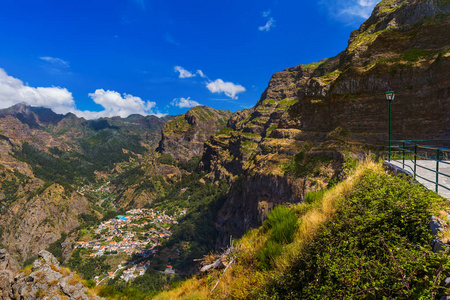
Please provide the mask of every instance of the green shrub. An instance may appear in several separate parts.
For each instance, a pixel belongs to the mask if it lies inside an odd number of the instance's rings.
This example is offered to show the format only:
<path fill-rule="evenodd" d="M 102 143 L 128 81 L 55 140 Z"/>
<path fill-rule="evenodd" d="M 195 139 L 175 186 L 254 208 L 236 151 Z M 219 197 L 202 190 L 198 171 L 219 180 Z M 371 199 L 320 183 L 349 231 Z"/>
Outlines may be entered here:
<path fill-rule="evenodd" d="M 343 170 L 345 175 L 349 175 L 353 170 L 355 170 L 358 163 L 357 159 L 355 159 L 352 157 L 347 153 L 345 155 Z"/>
<path fill-rule="evenodd" d="M 269 238 L 277 242 L 287 244 L 293 241 L 294 234 L 298 218 L 292 211 L 289 207 L 280 205 L 276 207 L 268 213 L 267 219 L 262 226 L 269 231 Z"/>
<path fill-rule="evenodd" d="M 170 153 L 167 153 L 162 155 L 156 160 L 160 163 L 163 164 L 176 166 L 176 160 L 172 157 Z"/>
<path fill-rule="evenodd" d="M 310 204 L 314 203 L 322 198 L 325 192 L 326 191 L 322 189 L 320 190 L 307 192 L 305 196 L 304 202 L 308 204 Z"/>
<path fill-rule="evenodd" d="M 96 286 L 96 282 L 94 280 L 90 279 L 86 281 L 86 287 L 91 288 L 91 289 L 95 287 Z"/>
<path fill-rule="evenodd" d="M 185 170 L 189 172 L 192 172 L 196 170 L 202 158 L 201 156 L 193 156 L 189 161 L 185 162 L 180 162 L 179 165 L 180 168 Z"/>
<path fill-rule="evenodd" d="M 268 240 L 264 246 L 258 251 L 257 256 L 257 257 L 260 262 L 263 269 L 269 269 L 273 263 L 274 259 L 281 254 L 281 252 L 283 245 L 275 241 L 269 240 Z"/>
<path fill-rule="evenodd" d="M 297 225 L 298 218 L 290 208 L 286 206 L 278 206 L 268 213 L 267 219 L 263 224 L 263 228 L 268 231 L 268 239 L 264 246 L 259 251 L 257 254 L 258 260 L 260 261 L 262 268 L 267 269 L 271 267 L 275 258 L 281 253 L 282 245 L 292 243 Z"/>

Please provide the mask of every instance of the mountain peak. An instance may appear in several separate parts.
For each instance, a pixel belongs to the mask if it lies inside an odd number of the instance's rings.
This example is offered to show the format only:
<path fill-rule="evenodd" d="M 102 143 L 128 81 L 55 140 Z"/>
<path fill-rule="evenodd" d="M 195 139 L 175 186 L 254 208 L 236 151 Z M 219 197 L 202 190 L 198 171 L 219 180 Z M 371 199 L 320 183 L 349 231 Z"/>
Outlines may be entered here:
<path fill-rule="evenodd" d="M 65 115 L 57 114 L 48 108 L 40 107 L 35 107 L 29 106 L 23 103 L 20 103 L 5 109 L 0 110 L 0 117 L 5 117 L 9 115 L 13 116 L 20 120 L 23 123 L 28 125 L 33 128 L 38 128 L 42 125 L 48 125 L 50 124 L 55 125 L 65 117 Z"/>

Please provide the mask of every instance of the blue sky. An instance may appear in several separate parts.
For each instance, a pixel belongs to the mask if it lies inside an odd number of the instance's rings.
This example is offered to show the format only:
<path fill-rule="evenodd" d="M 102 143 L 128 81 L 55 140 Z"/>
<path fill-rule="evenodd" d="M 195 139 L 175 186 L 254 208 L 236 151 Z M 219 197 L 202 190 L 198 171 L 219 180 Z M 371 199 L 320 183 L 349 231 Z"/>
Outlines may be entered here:
<path fill-rule="evenodd" d="M 246 1 L 176 0 L 157 1 L 151 0 L 99 0 L 55 1 L 5 0 L 0 11 L 0 109 L 21 102 L 36 106 L 47 106 L 59 113 L 73 112 L 86 118 L 118 115 L 124 117 L 132 113 L 149 114 L 179 114 L 198 104 L 234 111 L 251 107 L 258 101 L 273 73 L 298 64 L 305 64 L 336 55 L 345 48 L 351 31 L 357 28 L 370 14 L 378 0 L 337 0 L 333 1 L 279 0 Z"/>

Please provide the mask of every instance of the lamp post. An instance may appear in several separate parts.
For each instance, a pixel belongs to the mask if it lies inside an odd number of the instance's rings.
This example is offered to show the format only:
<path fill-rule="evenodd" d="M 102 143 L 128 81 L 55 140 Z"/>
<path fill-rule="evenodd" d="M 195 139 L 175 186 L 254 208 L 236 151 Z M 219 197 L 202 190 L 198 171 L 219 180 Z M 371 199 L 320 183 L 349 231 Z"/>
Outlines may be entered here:
<path fill-rule="evenodd" d="M 388 101 L 389 113 L 389 148 L 388 161 L 392 160 L 391 159 L 391 139 L 392 141 L 391 134 L 391 103 L 393 99 L 394 101 L 395 94 L 392 89 L 389 89 L 385 94 L 386 100 Z"/>

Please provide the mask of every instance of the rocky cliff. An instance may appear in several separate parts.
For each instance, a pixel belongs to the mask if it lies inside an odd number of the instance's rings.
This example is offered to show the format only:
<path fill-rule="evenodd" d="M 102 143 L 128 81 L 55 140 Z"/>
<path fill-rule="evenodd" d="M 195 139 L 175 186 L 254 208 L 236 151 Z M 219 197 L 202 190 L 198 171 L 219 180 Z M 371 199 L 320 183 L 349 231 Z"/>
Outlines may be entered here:
<path fill-rule="evenodd" d="M 266 90 L 253 108 L 235 113 L 228 122 L 227 127 L 207 141 L 201 164 L 214 180 L 225 178 L 234 184 L 217 222 L 217 228 L 222 234 L 219 244 L 225 243 L 230 235 L 240 236 L 250 228 L 259 225 L 268 210 L 279 203 L 301 201 L 307 191 L 319 189 L 341 178 L 345 154 L 349 152 L 362 153 L 368 149 L 377 150 L 386 143 L 388 127 L 388 105 L 383 95 L 390 87 L 397 93 L 392 105 L 393 123 L 392 127 L 393 137 L 399 139 L 450 138 L 450 2 L 437 0 L 384 0 L 376 6 L 370 18 L 351 34 L 348 47 L 335 57 L 315 63 L 289 68 L 273 75 Z"/>
<path fill-rule="evenodd" d="M 8 208 L 7 213 L 1 216 L 0 221 L 2 225 L 2 243 L 8 246 L 9 251 L 14 255 L 25 260 L 30 257 L 36 256 L 39 251 L 57 240 L 61 237 L 61 233 L 67 233 L 81 225 L 81 220 L 80 216 L 83 214 L 91 214 L 95 215 L 95 212 L 90 208 L 91 204 L 85 197 L 74 191 L 57 184 L 46 185 L 42 186 L 34 197 L 32 193 L 28 193 L 25 197 L 17 199 Z"/>
<path fill-rule="evenodd" d="M 227 121 L 231 115 L 231 112 L 218 110 L 205 106 L 197 106 L 188 111 L 186 114 L 176 117 L 172 120 L 167 122 L 164 126 L 162 132 L 162 138 L 158 150 L 163 154 L 168 154 L 180 161 L 187 161 L 193 157 L 201 155 L 203 151 L 204 143 L 210 136 L 219 131 L 226 126 Z"/>
<path fill-rule="evenodd" d="M 31 266 L 19 271 L 15 268 L 11 268 L 9 262 L 11 258 L 5 250 L 1 248 L 0 253 L 0 299 L 4 300 L 17 299 L 50 299 L 54 300 L 71 299 L 81 299 L 85 300 L 94 299 L 102 299 L 89 292 L 79 277 L 65 268 L 61 267 L 57 259 L 50 253 L 43 250 L 39 252 L 39 257 Z"/>

